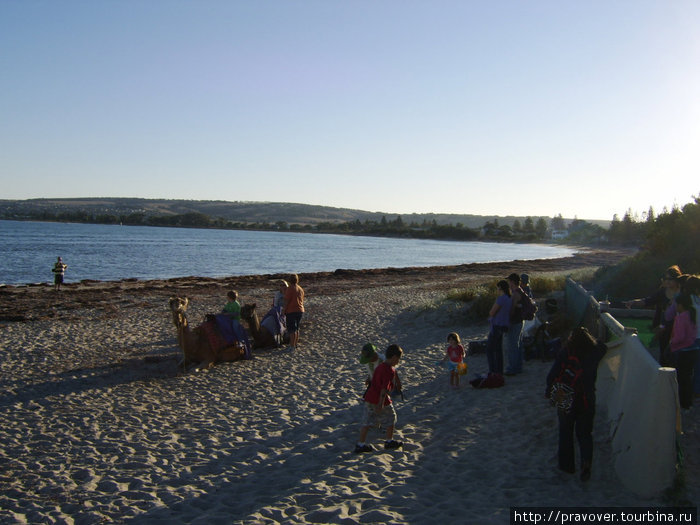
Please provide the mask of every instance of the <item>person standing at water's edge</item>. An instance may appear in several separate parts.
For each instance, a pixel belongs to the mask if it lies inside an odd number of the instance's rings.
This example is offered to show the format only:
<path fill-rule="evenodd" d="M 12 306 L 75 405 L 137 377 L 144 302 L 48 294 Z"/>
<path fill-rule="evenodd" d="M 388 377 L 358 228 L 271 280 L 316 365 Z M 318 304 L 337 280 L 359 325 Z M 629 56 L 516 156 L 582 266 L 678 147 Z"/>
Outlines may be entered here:
<path fill-rule="evenodd" d="M 298 284 L 299 278 L 297 274 L 291 274 L 290 279 L 289 286 L 286 290 L 285 295 L 285 302 L 284 311 L 286 318 L 286 325 L 289 336 L 289 345 L 288 350 L 295 350 L 299 339 L 299 327 L 304 311 L 304 289 Z"/>
<path fill-rule="evenodd" d="M 57 260 L 52 269 L 52 271 L 54 274 L 54 290 L 59 291 L 62 284 L 63 284 L 65 272 L 67 268 L 67 265 L 63 263 L 62 258 L 59 256 Z"/>

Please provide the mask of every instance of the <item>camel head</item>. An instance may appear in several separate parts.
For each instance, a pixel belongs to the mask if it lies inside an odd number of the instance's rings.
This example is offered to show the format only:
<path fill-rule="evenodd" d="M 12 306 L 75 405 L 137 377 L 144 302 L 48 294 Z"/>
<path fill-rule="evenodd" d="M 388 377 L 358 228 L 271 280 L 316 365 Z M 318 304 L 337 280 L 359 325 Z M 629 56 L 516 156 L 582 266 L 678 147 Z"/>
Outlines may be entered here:
<path fill-rule="evenodd" d="M 189 298 L 171 297 L 169 301 L 169 305 L 173 316 L 173 321 L 176 327 L 179 328 L 187 324 L 186 312 L 189 302 Z"/>
<path fill-rule="evenodd" d="M 256 311 L 256 302 L 251 304 L 246 304 L 242 306 L 241 311 L 241 318 L 249 322 L 255 315 Z"/>
<path fill-rule="evenodd" d="M 189 303 L 189 299 L 185 297 L 186 298 L 177 297 L 175 296 L 170 298 L 169 303 L 171 311 L 175 311 L 179 310 L 186 311 L 187 307 Z"/>
<path fill-rule="evenodd" d="M 186 314 L 186 312 L 189 302 L 189 298 L 171 297 L 169 301 L 169 305 L 173 318 L 173 322 L 177 331 L 178 343 L 183 352 L 183 360 L 181 364 L 184 366 L 189 360 L 199 361 L 203 361 L 197 353 L 199 349 L 198 338 L 190 330 Z M 209 359 L 207 364 L 213 364 L 213 360 Z"/>

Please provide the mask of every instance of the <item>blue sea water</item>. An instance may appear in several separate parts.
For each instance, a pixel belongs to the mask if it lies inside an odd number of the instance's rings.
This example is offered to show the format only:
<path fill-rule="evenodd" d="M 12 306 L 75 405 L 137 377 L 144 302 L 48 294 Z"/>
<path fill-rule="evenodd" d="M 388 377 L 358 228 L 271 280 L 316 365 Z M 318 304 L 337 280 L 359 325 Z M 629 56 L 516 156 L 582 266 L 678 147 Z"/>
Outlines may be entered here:
<path fill-rule="evenodd" d="M 476 262 L 493 262 L 567 257 L 574 252 L 569 247 L 529 244 L 443 241 L 320 234 L 197 229 L 11 221 L 0 221 L 0 284 L 25 284 L 53 281 L 51 269 L 58 255 L 68 266 L 65 282 L 75 282 L 86 279 L 111 281 L 132 278 L 144 280 L 191 276 L 216 277 L 276 273 L 330 271 L 337 269 L 364 269 L 394 267 L 453 265 Z"/>

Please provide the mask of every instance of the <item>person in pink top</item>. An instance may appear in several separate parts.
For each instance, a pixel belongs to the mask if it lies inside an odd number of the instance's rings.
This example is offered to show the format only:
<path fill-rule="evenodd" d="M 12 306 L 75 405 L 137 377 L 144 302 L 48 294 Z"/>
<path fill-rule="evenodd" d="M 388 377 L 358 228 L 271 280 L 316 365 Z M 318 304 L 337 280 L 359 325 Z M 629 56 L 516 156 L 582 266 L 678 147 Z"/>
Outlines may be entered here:
<path fill-rule="evenodd" d="M 460 381 L 460 375 L 458 371 L 458 365 L 463 362 L 465 355 L 465 350 L 457 333 L 450 333 L 447 338 L 448 346 L 445 357 L 443 358 L 442 362 L 447 362 L 448 369 L 450 373 L 450 385 L 455 389 L 459 387 Z"/>
<path fill-rule="evenodd" d="M 673 365 L 676 369 L 680 404 L 683 409 L 691 409 L 693 398 L 693 374 L 698 351 L 696 341 L 698 332 L 697 325 L 697 313 L 693 305 L 693 301 L 689 293 L 681 293 L 676 299 L 676 313 L 669 346 Z"/>

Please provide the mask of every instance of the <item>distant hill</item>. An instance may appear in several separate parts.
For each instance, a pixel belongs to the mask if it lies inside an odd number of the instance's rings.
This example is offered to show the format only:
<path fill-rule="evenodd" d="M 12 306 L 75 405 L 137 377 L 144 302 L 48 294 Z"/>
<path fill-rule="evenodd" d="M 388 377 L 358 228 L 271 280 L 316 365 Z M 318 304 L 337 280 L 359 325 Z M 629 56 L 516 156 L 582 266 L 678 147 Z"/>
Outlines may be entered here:
<path fill-rule="evenodd" d="M 143 214 L 147 216 L 169 216 L 199 213 L 214 218 L 220 218 L 235 222 L 248 223 L 267 223 L 274 224 L 279 222 L 311 226 L 326 222 L 335 223 L 343 223 L 357 220 L 362 221 L 381 221 L 383 216 L 390 220 L 395 219 L 399 214 L 366 211 L 342 208 L 293 203 L 229 201 L 181 200 L 129 198 L 73 198 L 51 199 L 42 198 L 23 200 L 0 200 L 0 217 L 7 219 L 35 218 L 42 213 L 50 214 L 84 212 L 92 216 L 105 215 L 127 216 L 133 214 Z M 512 225 L 516 219 L 522 222 L 526 217 L 509 216 L 458 214 L 413 213 L 400 215 L 405 224 L 429 222 L 443 225 L 459 223 L 468 228 L 479 228 L 487 222 L 497 220 L 500 225 Z M 610 226 L 608 221 L 588 221 L 604 227 Z M 531 217 L 536 220 L 540 217 Z M 552 217 L 543 217 L 547 220 Z"/>

